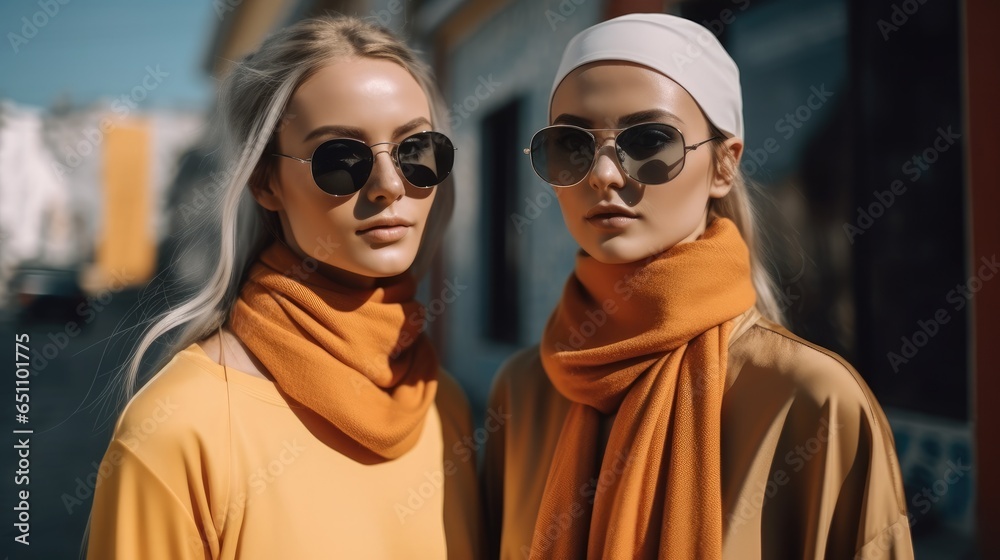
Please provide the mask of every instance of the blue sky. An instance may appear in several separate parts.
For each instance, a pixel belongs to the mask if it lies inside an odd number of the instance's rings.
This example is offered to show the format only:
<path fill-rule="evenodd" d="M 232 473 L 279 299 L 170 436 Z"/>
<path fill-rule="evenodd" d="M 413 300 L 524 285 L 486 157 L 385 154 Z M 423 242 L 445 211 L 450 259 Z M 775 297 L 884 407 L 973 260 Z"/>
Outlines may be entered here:
<path fill-rule="evenodd" d="M 63 0 L 65 6 L 58 0 L 6 0 L 0 3 L 0 31 L 4 37 L 0 49 L 0 97 L 35 106 L 48 107 L 54 100 L 68 97 L 74 105 L 88 105 L 103 97 L 110 100 L 128 93 L 142 84 L 149 67 L 160 72 L 161 80 L 141 103 L 141 107 L 207 107 L 213 93 L 213 82 L 203 69 L 209 45 L 219 19 L 211 0 Z M 30 39 L 23 19 L 44 23 Z M 59 10 L 51 17 L 42 9 L 47 4 L 50 11 Z M 11 33 L 24 37 L 26 42 L 11 37 Z"/>

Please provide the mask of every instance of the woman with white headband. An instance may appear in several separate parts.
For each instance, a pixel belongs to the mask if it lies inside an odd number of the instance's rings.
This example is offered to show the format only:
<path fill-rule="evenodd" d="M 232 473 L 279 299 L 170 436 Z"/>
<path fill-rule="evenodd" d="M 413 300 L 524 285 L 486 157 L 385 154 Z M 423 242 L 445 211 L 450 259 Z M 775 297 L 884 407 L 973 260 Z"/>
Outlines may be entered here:
<path fill-rule="evenodd" d="M 535 173 L 554 186 L 567 228 L 581 248 L 560 300 L 545 328 L 541 343 L 508 359 L 494 383 L 490 406 L 510 414 L 502 433 L 488 441 L 485 472 L 494 554 L 504 558 L 836 559 L 913 557 L 905 498 L 891 432 L 884 413 L 860 375 L 842 358 L 786 331 L 757 247 L 753 214 L 739 166 L 744 137 L 738 68 L 709 30 L 687 20 L 663 14 L 631 14 L 607 21 L 580 32 L 566 47 L 550 96 L 549 124 L 534 135 L 528 150 Z"/>

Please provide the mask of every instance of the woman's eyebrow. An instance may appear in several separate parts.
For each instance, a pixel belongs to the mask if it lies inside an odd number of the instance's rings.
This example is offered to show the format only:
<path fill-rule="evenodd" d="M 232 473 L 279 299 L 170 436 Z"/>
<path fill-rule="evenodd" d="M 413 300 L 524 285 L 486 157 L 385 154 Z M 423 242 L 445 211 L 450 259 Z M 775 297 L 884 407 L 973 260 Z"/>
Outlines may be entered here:
<path fill-rule="evenodd" d="M 364 132 L 358 128 L 339 125 L 325 125 L 317 128 L 308 133 L 302 142 L 308 142 L 313 139 L 325 136 L 330 136 L 360 139 L 364 138 Z"/>
<path fill-rule="evenodd" d="M 651 109 L 625 115 L 617 119 L 617 127 L 624 128 L 636 124 L 665 120 L 680 124 L 684 124 L 682 119 L 670 112 L 662 109 Z M 591 128 L 593 122 L 588 119 L 575 115 L 564 113 L 553 119 L 553 124 L 566 124 L 578 126 L 582 128 Z"/>
<path fill-rule="evenodd" d="M 671 112 L 661 109 L 652 109 L 633 113 L 623 116 L 618 119 L 618 123 L 619 127 L 626 127 L 637 124 L 662 120 L 671 121 L 678 124 L 684 124 L 680 118 Z"/>
<path fill-rule="evenodd" d="M 565 124 L 577 126 L 583 128 L 588 128 L 591 124 L 591 120 L 578 116 L 565 113 L 561 114 L 552 121 L 552 124 Z"/>
<path fill-rule="evenodd" d="M 316 138 L 327 136 L 350 138 L 362 140 L 366 137 L 366 132 L 359 128 L 340 125 L 325 125 L 317 128 L 308 133 L 302 142 L 308 142 Z M 423 125 L 429 126 L 431 124 L 427 118 L 421 116 L 413 119 L 402 125 L 395 128 L 392 134 L 392 138 L 396 138 L 409 131 Z"/>
<path fill-rule="evenodd" d="M 392 138 L 396 138 L 409 131 L 421 126 L 425 126 L 430 127 L 431 125 L 430 121 L 426 118 L 421 116 L 413 119 L 406 123 L 396 128 L 393 132 Z"/>

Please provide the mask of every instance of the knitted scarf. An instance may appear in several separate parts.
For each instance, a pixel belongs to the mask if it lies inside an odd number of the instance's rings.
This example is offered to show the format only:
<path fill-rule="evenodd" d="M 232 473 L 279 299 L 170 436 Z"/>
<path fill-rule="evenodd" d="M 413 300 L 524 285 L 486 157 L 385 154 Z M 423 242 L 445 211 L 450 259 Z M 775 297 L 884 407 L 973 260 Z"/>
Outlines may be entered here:
<path fill-rule="evenodd" d="M 389 460 L 400 456 L 417 444 L 426 414 L 434 400 L 437 387 L 438 360 L 429 339 L 422 333 L 424 318 L 421 304 L 414 300 L 416 281 L 409 275 L 403 275 L 398 282 L 369 289 L 349 288 L 316 272 L 313 264 L 295 253 L 281 241 L 268 246 L 253 265 L 230 316 L 230 328 L 264 365 L 286 395 L 327 419 L 338 430 L 368 450 Z"/>
<path fill-rule="evenodd" d="M 558 305 L 547 324 L 541 344 L 541 361 L 554 387 L 572 403 L 560 434 L 535 527 L 530 557 L 566 559 L 593 558 L 721 558 L 722 536 L 720 441 L 721 405 L 726 376 L 728 340 L 735 318 L 754 305 L 756 296 L 751 280 L 748 249 L 733 221 L 716 217 L 698 240 L 675 246 L 644 261 L 625 264 L 603 264 L 581 253 Z M 602 460 L 599 465 L 600 414 L 617 413 Z"/>

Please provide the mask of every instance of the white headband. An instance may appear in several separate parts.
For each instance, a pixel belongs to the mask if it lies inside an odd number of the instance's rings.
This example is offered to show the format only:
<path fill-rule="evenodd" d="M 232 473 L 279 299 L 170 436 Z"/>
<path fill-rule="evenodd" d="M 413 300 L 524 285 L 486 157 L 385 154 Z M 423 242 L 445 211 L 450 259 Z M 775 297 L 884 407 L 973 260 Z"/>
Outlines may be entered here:
<path fill-rule="evenodd" d="M 679 84 L 694 98 L 710 122 L 730 137 L 743 138 L 742 99 L 738 68 L 711 31 L 692 21 L 671 15 L 656 13 L 627 14 L 602 22 L 582 31 L 572 38 L 566 47 L 549 96 L 549 113 L 556 88 L 567 75 L 579 66 L 595 61 L 616 60 L 635 62 L 659 71 Z"/>

